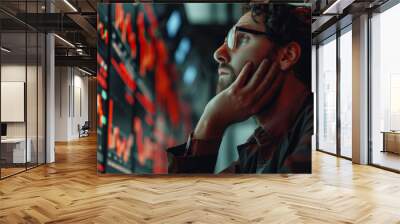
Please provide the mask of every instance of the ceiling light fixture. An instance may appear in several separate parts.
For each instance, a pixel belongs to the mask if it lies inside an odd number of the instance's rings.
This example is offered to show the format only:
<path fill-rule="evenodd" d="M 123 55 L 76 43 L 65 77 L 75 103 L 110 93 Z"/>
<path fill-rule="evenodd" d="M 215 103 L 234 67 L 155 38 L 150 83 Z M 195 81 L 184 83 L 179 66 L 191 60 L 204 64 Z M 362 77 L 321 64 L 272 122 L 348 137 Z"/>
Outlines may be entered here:
<path fill-rule="evenodd" d="M 337 0 L 331 4 L 328 8 L 324 10 L 323 15 L 336 14 L 336 15 L 344 13 L 343 12 L 343 10 L 353 3 L 356 0 Z"/>
<path fill-rule="evenodd" d="M 75 45 L 74 45 L 70 42 L 60 36 L 56 34 L 53 35 L 65 43 L 73 48 L 75 48 Z"/>
<path fill-rule="evenodd" d="M 2 52 L 3 51 L 7 53 L 10 53 L 12 51 L 6 48 L 2 47 L 0 48 Z"/>
<path fill-rule="evenodd" d="M 339 5 L 340 0 L 337 0 L 332 4 L 325 10 L 324 11 L 322 14 L 326 14 L 331 13 L 332 9 L 336 9 L 334 8 L 337 7 L 338 3 Z"/>
<path fill-rule="evenodd" d="M 83 55 L 83 49 L 79 48 L 77 48 L 76 51 L 78 55 Z"/>
<path fill-rule="evenodd" d="M 79 70 L 84 73 L 90 76 L 91 76 L 94 75 L 89 72 L 85 70 L 78 67 L 77 66 L 78 70 Z"/>
<path fill-rule="evenodd" d="M 65 4 L 67 4 L 74 12 L 78 12 L 78 11 L 68 0 L 64 0 Z"/>

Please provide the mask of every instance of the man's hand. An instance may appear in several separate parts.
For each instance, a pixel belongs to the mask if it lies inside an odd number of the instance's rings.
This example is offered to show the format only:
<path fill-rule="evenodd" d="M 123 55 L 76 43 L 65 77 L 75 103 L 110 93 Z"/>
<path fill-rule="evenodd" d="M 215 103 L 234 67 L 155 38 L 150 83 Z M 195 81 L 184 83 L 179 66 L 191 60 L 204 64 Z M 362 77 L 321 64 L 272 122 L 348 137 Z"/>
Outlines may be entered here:
<path fill-rule="evenodd" d="M 209 101 L 196 127 L 193 138 L 198 139 L 220 139 L 222 136 L 225 130 L 230 124 L 243 121 L 256 114 L 264 107 L 268 105 L 274 99 L 283 83 L 285 75 L 281 72 L 277 62 L 272 63 L 267 60 L 269 59 L 264 59 L 255 72 L 253 73 L 254 70 L 251 62 L 246 63 L 235 81 L 229 87 L 218 94 Z"/>

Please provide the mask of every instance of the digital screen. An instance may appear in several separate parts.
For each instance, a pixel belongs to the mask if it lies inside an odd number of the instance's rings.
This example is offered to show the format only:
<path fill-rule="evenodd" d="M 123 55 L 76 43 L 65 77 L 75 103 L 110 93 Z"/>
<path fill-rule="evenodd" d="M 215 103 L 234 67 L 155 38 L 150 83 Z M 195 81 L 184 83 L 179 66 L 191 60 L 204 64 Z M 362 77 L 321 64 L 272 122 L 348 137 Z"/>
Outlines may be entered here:
<path fill-rule="evenodd" d="M 98 22 L 97 26 L 98 34 L 98 99 L 98 171 L 108 173 L 166 173 L 167 166 L 165 148 L 185 139 L 182 133 L 182 113 L 179 108 L 180 102 L 173 82 L 165 44 L 161 38 L 155 35 L 159 28 L 151 5 L 125 4 L 100 4 L 98 12 Z M 169 27 L 179 26 L 179 15 L 170 17 Z M 170 32 L 175 32 L 170 28 Z"/>

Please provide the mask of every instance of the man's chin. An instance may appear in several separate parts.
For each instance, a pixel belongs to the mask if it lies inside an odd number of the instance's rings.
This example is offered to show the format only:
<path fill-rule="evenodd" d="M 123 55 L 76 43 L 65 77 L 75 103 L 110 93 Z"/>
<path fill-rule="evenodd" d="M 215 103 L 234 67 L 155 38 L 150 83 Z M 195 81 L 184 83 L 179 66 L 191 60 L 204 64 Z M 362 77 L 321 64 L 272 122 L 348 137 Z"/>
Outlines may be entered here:
<path fill-rule="evenodd" d="M 235 80 L 235 79 L 234 75 L 220 75 L 218 79 L 217 88 L 217 93 L 218 93 L 224 90 L 230 86 Z"/>

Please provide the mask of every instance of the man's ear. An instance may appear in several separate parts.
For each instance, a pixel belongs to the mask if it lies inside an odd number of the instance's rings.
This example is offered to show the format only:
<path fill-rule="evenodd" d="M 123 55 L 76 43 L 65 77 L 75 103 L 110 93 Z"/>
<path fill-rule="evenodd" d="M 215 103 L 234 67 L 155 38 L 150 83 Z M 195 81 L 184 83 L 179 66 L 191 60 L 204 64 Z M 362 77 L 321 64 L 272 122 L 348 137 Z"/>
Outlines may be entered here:
<path fill-rule="evenodd" d="M 291 42 L 289 43 L 280 49 L 278 58 L 280 67 L 282 71 L 286 71 L 292 68 L 298 61 L 301 55 L 301 45 L 296 42 Z"/>

